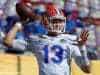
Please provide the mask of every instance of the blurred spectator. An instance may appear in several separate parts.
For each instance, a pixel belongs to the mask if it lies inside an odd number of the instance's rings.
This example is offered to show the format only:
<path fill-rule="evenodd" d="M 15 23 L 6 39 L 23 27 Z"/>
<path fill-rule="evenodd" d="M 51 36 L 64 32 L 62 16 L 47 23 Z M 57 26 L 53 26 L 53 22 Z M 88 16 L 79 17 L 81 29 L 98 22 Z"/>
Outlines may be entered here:
<path fill-rule="evenodd" d="M 65 0 L 64 9 L 66 13 L 69 12 L 71 12 L 75 10 L 78 10 L 77 4 L 77 0 Z"/>
<path fill-rule="evenodd" d="M 81 20 L 79 19 L 78 18 L 78 12 L 76 11 L 72 11 L 71 13 L 67 13 L 66 16 L 67 16 L 66 25 L 66 32 L 70 33 L 71 34 L 76 34 L 77 30 L 76 32 L 77 27 L 81 28 L 85 27 L 84 26 Z"/>
<path fill-rule="evenodd" d="M 0 0 L 0 8 L 4 8 L 5 4 L 7 0 Z"/>
<path fill-rule="evenodd" d="M 95 26 L 95 30 L 96 42 L 96 47 L 99 60 L 100 58 L 100 0 L 92 0 L 88 1 L 90 2 L 90 17 L 94 19 L 93 20 L 92 22 L 93 22 Z"/>
<path fill-rule="evenodd" d="M 97 52 L 98 51 L 92 51 L 94 52 L 90 51 L 87 53 L 87 55 L 90 60 L 97 60 L 98 59 Z"/>
<path fill-rule="evenodd" d="M 19 0 L 6 0 L 6 1 L 3 6 L 4 11 L 7 17 L 8 16 L 16 16 L 17 15 L 16 12 L 16 8 L 15 7 L 17 2 L 18 4 Z M 3 0 L 3 1 L 4 1 L 5 0 Z"/>
<path fill-rule="evenodd" d="M 4 51 L 5 47 L 3 44 L 3 40 L 5 36 L 5 27 L 7 24 L 6 17 L 3 10 L 1 8 L 0 10 L 0 48 L 1 50 L 0 51 Z"/>
<path fill-rule="evenodd" d="M 63 9 L 64 7 L 64 0 L 58 0 L 60 1 L 56 0 L 53 0 L 53 3 L 58 7 L 56 8 Z"/>
<path fill-rule="evenodd" d="M 89 17 L 89 11 L 90 13 L 89 6 L 89 0 L 78 0 L 78 4 L 76 5 L 78 5 L 79 17 L 83 18 L 88 17 Z"/>
<path fill-rule="evenodd" d="M 53 0 L 40 0 L 38 1 L 47 3 L 52 2 L 53 4 Z"/>
<path fill-rule="evenodd" d="M 14 24 L 12 24 L 15 20 L 16 19 L 17 19 L 16 9 L 15 6 L 17 2 L 18 4 L 19 0 L 2 0 L 0 1 L 2 4 L 1 8 L 3 9 L 7 20 L 7 24 L 5 28 L 6 28 L 5 31 L 8 32 L 10 30 L 8 29 L 12 29 L 9 27 L 12 27 L 10 26 Z M 5 23 L 4 22 L 4 24 L 5 24 Z"/>
<path fill-rule="evenodd" d="M 3 28 L 7 25 L 6 16 L 4 12 L 3 9 L 0 9 L 0 26 L 2 30 L 2 26 Z M 5 30 L 4 28 L 3 30 Z"/>
<path fill-rule="evenodd" d="M 100 18 L 100 0 L 89 0 L 90 8 L 90 16 L 93 18 Z"/>

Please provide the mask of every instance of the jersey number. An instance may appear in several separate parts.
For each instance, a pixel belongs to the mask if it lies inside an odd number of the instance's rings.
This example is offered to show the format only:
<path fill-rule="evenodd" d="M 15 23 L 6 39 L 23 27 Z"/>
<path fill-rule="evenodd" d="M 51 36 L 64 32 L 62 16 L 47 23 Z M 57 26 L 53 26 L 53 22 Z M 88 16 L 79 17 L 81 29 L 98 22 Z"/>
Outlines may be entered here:
<path fill-rule="evenodd" d="M 55 63 L 60 63 L 63 59 L 63 51 L 64 51 L 62 47 L 58 45 L 52 45 L 54 46 L 50 47 L 50 50 L 56 50 L 54 51 L 55 53 L 54 52 L 55 56 L 51 58 L 50 59 L 51 60 Z M 44 50 L 44 61 L 45 63 L 49 63 L 49 48 L 48 45 L 45 45 Z"/>

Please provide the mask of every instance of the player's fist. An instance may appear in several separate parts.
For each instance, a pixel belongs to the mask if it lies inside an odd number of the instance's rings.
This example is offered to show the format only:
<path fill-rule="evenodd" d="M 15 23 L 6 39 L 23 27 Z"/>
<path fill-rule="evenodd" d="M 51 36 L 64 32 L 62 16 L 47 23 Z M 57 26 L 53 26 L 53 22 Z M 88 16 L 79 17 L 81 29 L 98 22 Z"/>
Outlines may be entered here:
<path fill-rule="evenodd" d="M 80 35 L 78 39 L 78 40 L 79 45 L 81 45 L 85 44 L 88 38 L 89 34 L 88 30 L 83 30 Z"/>

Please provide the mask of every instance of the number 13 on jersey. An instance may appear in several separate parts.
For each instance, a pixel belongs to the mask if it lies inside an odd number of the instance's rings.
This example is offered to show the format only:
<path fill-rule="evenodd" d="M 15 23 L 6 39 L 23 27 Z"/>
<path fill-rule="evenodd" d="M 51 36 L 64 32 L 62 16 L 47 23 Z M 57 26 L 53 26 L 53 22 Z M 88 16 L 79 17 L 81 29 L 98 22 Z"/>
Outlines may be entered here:
<path fill-rule="evenodd" d="M 49 59 L 55 63 L 61 63 L 63 59 L 63 56 L 64 50 L 61 46 L 57 45 L 54 45 L 50 47 L 47 45 L 45 45 L 43 49 L 44 49 L 44 61 L 45 63 L 49 63 L 50 62 Z M 50 58 L 49 56 L 49 52 L 52 50 L 54 50 L 54 56 Z"/>

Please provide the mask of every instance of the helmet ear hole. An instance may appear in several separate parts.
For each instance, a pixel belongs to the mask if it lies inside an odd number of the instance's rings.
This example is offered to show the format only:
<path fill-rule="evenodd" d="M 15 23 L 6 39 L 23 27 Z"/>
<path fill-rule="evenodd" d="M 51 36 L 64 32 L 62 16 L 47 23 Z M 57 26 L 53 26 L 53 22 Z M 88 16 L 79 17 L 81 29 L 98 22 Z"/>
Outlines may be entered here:
<path fill-rule="evenodd" d="M 42 24 L 47 28 L 48 23 L 49 25 L 49 20 L 47 15 L 45 14 L 43 14 L 42 19 Z"/>

